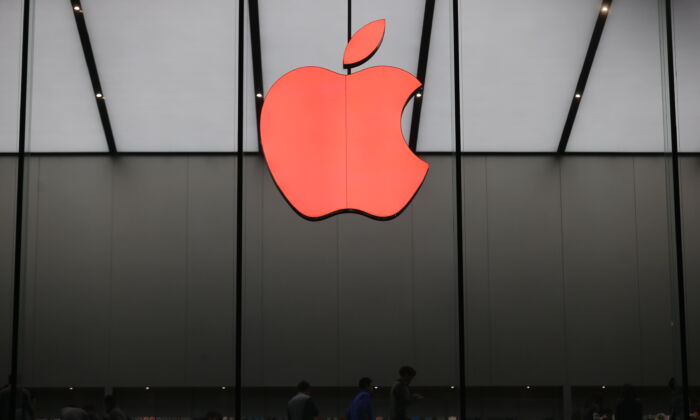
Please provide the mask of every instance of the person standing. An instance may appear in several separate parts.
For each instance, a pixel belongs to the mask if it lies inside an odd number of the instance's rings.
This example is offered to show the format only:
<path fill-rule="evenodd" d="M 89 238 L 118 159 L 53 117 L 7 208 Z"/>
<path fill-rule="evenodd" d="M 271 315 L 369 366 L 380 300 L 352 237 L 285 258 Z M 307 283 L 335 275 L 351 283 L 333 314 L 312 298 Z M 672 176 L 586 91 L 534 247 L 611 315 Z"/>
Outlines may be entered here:
<path fill-rule="evenodd" d="M 288 420 L 312 420 L 319 415 L 319 411 L 310 395 L 311 385 L 306 381 L 302 380 L 297 386 L 298 393 L 288 401 Z"/>
<path fill-rule="evenodd" d="M 107 419 L 112 420 L 129 420 L 129 418 L 124 412 L 117 404 L 116 398 L 112 395 L 105 395 L 104 402 L 107 415 Z"/>
<path fill-rule="evenodd" d="M 623 386 L 623 399 L 618 403 L 615 414 L 615 420 L 642 420 L 642 403 L 637 399 L 635 390 L 631 385 L 627 384 Z"/>
<path fill-rule="evenodd" d="M 391 403 L 390 416 L 391 420 L 408 420 L 407 409 L 414 401 L 424 399 L 420 394 L 412 394 L 410 388 L 410 384 L 416 376 L 416 370 L 409 366 L 402 366 L 399 371 L 399 378 L 392 387 L 391 392 Z"/>
<path fill-rule="evenodd" d="M 359 380 L 358 386 L 360 390 L 352 402 L 346 413 L 347 420 L 374 420 L 374 412 L 372 398 L 372 381 L 369 377 L 364 377 Z"/>

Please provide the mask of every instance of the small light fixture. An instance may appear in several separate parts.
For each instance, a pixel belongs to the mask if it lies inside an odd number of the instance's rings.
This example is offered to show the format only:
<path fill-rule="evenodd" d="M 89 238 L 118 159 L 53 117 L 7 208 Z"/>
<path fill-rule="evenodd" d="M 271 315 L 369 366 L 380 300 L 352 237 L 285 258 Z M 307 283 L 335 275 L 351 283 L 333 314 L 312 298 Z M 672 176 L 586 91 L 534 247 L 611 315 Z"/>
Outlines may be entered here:
<path fill-rule="evenodd" d="M 374 389 L 377 390 L 379 389 L 379 386 L 374 386 Z"/>
<path fill-rule="evenodd" d="M 77 12 L 80 12 L 81 10 L 80 6 L 77 5 L 72 8 Z"/>
<path fill-rule="evenodd" d="M 602 387 L 602 389 L 606 389 L 606 385 L 602 385 L 601 389 Z"/>
<path fill-rule="evenodd" d="M 145 389 L 146 391 L 150 390 L 150 386 L 146 386 Z"/>
<path fill-rule="evenodd" d="M 607 13 L 609 9 L 608 6 L 604 6 L 601 8 L 601 12 L 603 13 Z"/>
<path fill-rule="evenodd" d="M 222 390 L 226 390 L 228 388 L 226 386 L 222 386 L 221 388 Z"/>
<path fill-rule="evenodd" d="M 261 98 L 263 97 L 262 93 L 258 93 L 257 92 L 256 97 Z"/>
<path fill-rule="evenodd" d="M 581 93 L 576 93 L 575 96 L 575 98 L 580 99 L 581 97 Z"/>
<path fill-rule="evenodd" d="M 524 388 L 526 388 L 526 390 L 530 390 L 532 388 L 528 385 Z"/>
<path fill-rule="evenodd" d="M 455 388 L 455 386 L 453 385 L 449 387 L 451 388 L 450 389 L 454 390 Z"/>
<path fill-rule="evenodd" d="M 67 388 L 69 389 L 67 390 L 73 391 L 74 389 L 75 388 L 71 386 Z"/>
<path fill-rule="evenodd" d="M 422 97 L 422 93 L 418 92 L 416 95 L 417 99 L 418 98 Z"/>
<path fill-rule="evenodd" d="M 97 94 L 96 92 L 96 97 L 101 99 L 102 97 L 103 99 L 103 94 L 99 92 Z"/>

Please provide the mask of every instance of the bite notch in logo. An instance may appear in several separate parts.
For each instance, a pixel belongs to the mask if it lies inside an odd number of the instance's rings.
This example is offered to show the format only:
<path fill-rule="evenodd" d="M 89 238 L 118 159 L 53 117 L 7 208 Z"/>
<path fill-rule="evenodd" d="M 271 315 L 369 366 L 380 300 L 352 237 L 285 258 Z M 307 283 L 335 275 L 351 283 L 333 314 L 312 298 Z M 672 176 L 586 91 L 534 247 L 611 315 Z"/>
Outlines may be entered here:
<path fill-rule="evenodd" d="M 319 67 L 304 67 L 285 73 L 270 89 L 262 107 L 260 127 L 262 149 L 275 183 L 292 206 L 303 216 L 312 219 L 324 218 L 340 212 L 357 212 L 379 219 L 392 218 L 401 212 L 419 189 L 426 175 L 429 165 L 414 154 L 407 145 L 402 133 L 401 118 L 405 105 L 421 84 L 413 75 L 401 69 L 387 66 L 375 66 L 347 75 L 338 73 Z M 346 46 L 343 62 L 346 68 L 354 67 L 368 60 L 379 47 L 384 35 L 385 20 L 377 20 L 366 25 L 356 32 Z"/>

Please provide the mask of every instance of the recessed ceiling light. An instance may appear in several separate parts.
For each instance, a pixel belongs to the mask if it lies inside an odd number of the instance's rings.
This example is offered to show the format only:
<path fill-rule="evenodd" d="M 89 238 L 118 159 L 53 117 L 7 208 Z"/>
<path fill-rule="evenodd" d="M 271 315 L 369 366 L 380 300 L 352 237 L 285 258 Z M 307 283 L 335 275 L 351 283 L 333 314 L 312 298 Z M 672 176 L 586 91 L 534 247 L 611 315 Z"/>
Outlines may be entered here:
<path fill-rule="evenodd" d="M 262 93 L 258 93 L 257 92 L 256 97 L 261 98 L 263 97 Z"/>
<path fill-rule="evenodd" d="M 575 98 L 581 98 L 581 94 L 580 93 L 576 93 L 575 96 Z"/>
<path fill-rule="evenodd" d="M 73 388 L 72 386 L 68 388 L 71 392 L 72 391 L 74 390 L 74 386 Z"/>
<path fill-rule="evenodd" d="M 72 8 L 76 11 L 80 11 L 81 10 L 79 6 L 75 5 L 77 6 L 75 6 Z"/>
<path fill-rule="evenodd" d="M 530 390 L 531 388 L 528 384 L 526 387 L 527 390 Z"/>
<path fill-rule="evenodd" d="M 608 12 L 609 8 L 607 6 L 603 6 L 601 9 L 602 12 L 604 13 Z"/>
<path fill-rule="evenodd" d="M 147 390 L 150 390 L 150 388 L 151 387 L 147 386 L 146 385 L 145 390 L 149 391 Z"/>
<path fill-rule="evenodd" d="M 226 386 L 222 386 L 221 388 L 222 390 L 226 390 L 228 388 Z"/>
<path fill-rule="evenodd" d="M 450 386 L 450 389 L 455 389 L 455 388 L 454 384 L 453 386 Z"/>
<path fill-rule="evenodd" d="M 422 94 L 420 92 L 416 94 L 416 97 L 420 98 L 421 96 L 422 98 Z"/>
<path fill-rule="evenodd" d="M 100 92 L 96 93 L 96 97 L 99 98 L 103 98 L 103 97 L 102 93 L 98 93 Z"/>

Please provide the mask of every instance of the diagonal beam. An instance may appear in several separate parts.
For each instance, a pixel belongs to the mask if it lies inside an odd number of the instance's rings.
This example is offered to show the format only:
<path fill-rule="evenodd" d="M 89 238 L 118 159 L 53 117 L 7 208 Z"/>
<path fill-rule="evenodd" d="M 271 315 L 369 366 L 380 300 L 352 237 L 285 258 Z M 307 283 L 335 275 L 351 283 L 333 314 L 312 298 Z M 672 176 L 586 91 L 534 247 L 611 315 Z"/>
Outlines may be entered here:
<path fill-rule="evenodd" d="M 576 117 L 579 106 L 581 101 L 599 44 L 607 18 L 610 12 L 611 4 L 613 0 L 603 0 L 599 12 L 585 58 L 581 72 L 579 77 L 562 133 L 557 151 L 561 154 L 565 152 Z"/>
<path fill-rule="evenodd" d="M 417 147 L 418 136 L 422 103 L 422 99 L 425 80 L 430 44 L 435 4 L 435 0 L 426 0 L 424 14 L 417 73 L 416 77 L 421 82 L 421 87 L 415 95 L 409 137 L 409 146 L 411 150 L 415 152 Z"/>
<path fill-rule="evenodd" d="M 672 170 L 671 177 L 672 181 L 674 234 L 675 244 L 676 280 L 678 306 L 679 336 L 683 399 L 683 407 L 682 418 L 690 418 L 691 409 L 689 395 L 688 358 L 685 281 L 684 248 L 683 236 L 684 230 L 681 203 L 682 203 L 679 155 L 678 124 L 676 105 L 676 84 L 675 59 L 674 54 L 675 50 L 673 33 L 673 13 L 672 0 L 665 0 L 666 62 L 666 74 L 668 78 L 668 115 L 669 129 L 672 151 L 671 156 Z"/>
<path fill-rule="evenodd" d="M 261 112 L 264 100 L 261 47 L 260 28 L 259 11 L 258 0 L 248 0 L 252 59 L 253 81 L 256 99 L 255 105 L 256 105 L 257 128 L 258 134 L 258 143 L 260 146 L 260 122 Z M 244 94 L 242 91 L 240 94 Z"/>
<path fill-rule="evenodd" d="M 105 101 L 104 93 L 101 87 L 99 76 L 86 24 L 82 6 L 79 0 L 69 0 L 72 8 L 85 59 L 92 85 L 98 110 L 103 128 L 109 152 L 113 154 L 117 152 L 114 138 Z"/>

